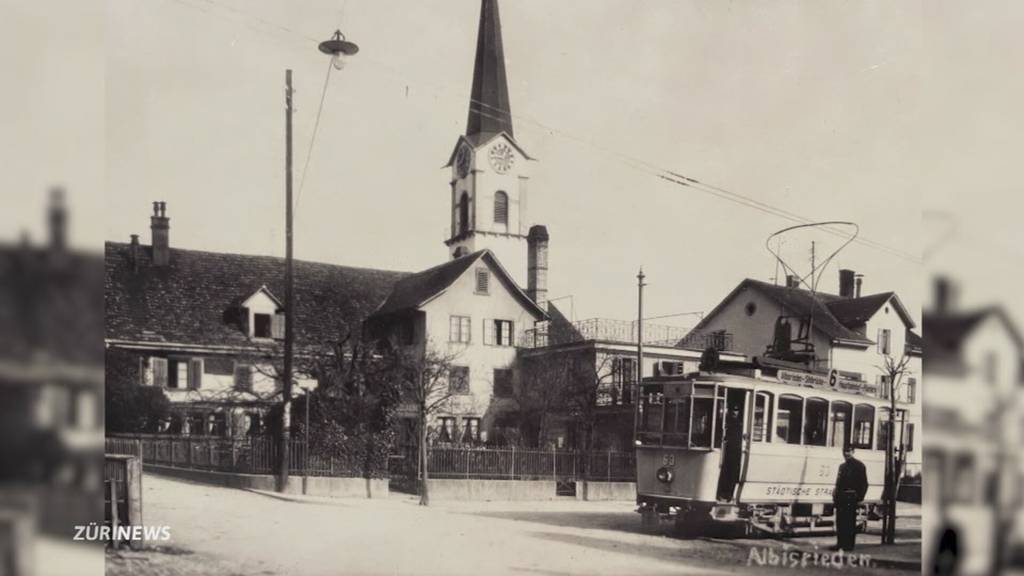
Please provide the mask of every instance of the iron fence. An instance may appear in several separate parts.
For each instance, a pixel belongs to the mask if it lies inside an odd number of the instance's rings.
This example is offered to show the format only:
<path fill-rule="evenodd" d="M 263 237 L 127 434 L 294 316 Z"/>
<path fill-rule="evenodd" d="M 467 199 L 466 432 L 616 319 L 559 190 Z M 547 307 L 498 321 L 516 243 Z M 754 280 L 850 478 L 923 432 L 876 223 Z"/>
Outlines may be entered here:
<path fill-rule="evenodd" d="M 632 481 L 635 477 L 635 456 L 633 452 L 609 451 L 593 451 L 588 453 L 560 450 L 534 450 L 511 448 L 433 447 L 428 450 L 428 470 L 430 477 L 441 479 L 461 478 L 522 480 L 549 479 L 568 481 L 587 479 L 598 481 Z M 278 445 L 275 439 L 267 437 L 230 438 L 157 435 L 109 436 L 106 441 L 106 453 L 137 456 L 147 465 L 247 474 L 273 474 L 277 472 Z M 333 456 L 310 453 L 302 439 L 292 439 L 290 447 L 290 472 L 295 475 L 349 477 L 361 477 L 363 473 L 361 466 Z M 415 450 L 404 456 L 398 455 L 389 458 L 389 473 L 392 477 L 419 478 L 419 464 Z"/>
<path fill-rule="evenodd" d="M 428 473 L 431 478 L 444 479 L 483 479 L 528 480 L 551 479 L 558 481 L 577 481 L 586 478 L 597 481 L 633 481 L 635 477 L 635 457 L 633 452 L 595 451 L 588 454 L 572 451 L 548 450 L 530 450 L 507 448 L 431 447 L 428 451 Z M 419 477 L 418 462 L 415 452 L 406 456 L 393 458 L 390 469 L 392 476 Z"/>
<path fill-rule="evenodd" d="M 277 470 L 279 448 L 276 439 L 259 436 L 240 438 L 162 435 L 107 436 L 106 449 L 107 454 L 125 454 L 141 457 L 145 464 L 223 472 L 253 474 L 275 474 Z M 289 447 L 290 472 L 296 475 L 316 476 L 361 477 L 363 472 L 361 467 L 335 456 L 312 453 L 302 439 L 291 439 Z"/>

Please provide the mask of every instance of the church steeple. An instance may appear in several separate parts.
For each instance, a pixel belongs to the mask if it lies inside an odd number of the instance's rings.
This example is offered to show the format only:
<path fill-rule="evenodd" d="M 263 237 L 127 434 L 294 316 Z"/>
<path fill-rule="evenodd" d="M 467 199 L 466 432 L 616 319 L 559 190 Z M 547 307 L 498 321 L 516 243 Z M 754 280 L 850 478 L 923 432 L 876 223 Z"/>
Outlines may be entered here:
<path fill-rule="evenodd" d="M 468 139 L 476 143 L 484 141 L 501 132 L 506 132 L 510 137 L 514 137 L 505 67 L 499 10 L 497 0 L 482 0 L 473 80 L 466 135 Z"/>

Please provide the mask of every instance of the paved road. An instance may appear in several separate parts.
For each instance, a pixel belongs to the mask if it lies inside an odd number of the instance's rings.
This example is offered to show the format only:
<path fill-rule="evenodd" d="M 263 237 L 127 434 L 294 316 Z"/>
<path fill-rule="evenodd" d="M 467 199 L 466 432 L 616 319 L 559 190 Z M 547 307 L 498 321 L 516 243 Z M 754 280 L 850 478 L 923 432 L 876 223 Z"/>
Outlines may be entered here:
<path fill-rule="evenodd" d="M 749 564 L 751 545 L 779 545 L 753 541 L 685 540 L 641 533 L 639 518 L 630 503 L 585 503 L 572 500 L 543 503 L 438 503 L 428 508 L 418 507 L 414 499 L 397 494 L 386 500 L 341 500 L 313 503 L 285 501 L 252 492 L 208 486 L 146 475 L 144 479 L 144 518 L 146 525 L 171 525 L 172 539 L 161 552 L 108 558 L 108 575 L 133 573 L 175 576 L 190 574 L 328 575 L 345 574 L 437 574 L 596 575 L 743 574 L 784 573 Z M 842 573 L 862 574 L 879 572 L 847 568 Z M 836 573 L 834 569 L 801 571 L 801 573 Z"/>

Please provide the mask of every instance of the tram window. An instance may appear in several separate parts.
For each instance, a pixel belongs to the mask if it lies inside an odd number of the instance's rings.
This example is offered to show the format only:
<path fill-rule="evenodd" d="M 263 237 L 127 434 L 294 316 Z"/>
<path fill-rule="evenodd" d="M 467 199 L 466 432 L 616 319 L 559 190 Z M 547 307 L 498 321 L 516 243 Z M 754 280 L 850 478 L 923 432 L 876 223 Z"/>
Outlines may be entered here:
<path fill-rule="evenodd" d="M 855 448 L 872 449 L 873 434 L 875 410 L 873 406 L 866 404 L 858 404 L 855 408 L 854 413 L 852 443 Z"/>
<path fill-rule="evenodd" d="M 706 398 L 694 397 L 691 404 L 692 410 L 692 416 L 690 422 L 690 446 L 695 447 L 710 448 L 712 439 L 713 413 L 713 399 L 709 397 Z"/>
<path fill-rule="evenodd" d="M 814 446 L 827 446 L 827 423 L 829 410 L 828 401 L 821 398 L 807 398 L 806 403 L 804 429 L 804 444 Z"/>
<path fill-rule="evenodd" d="M 753 422 L 751 433 L 752 441 L 759 442 L 771 442 L 771 424 L 772 394 L 765 392 L 758 392 L 755 398 L 755 402 Z"/>
<path fill-rule="evenodd" d="M 830 435 L 831 439 L 829 446 L 834 447 L 846 447 L 850 442 L 850 431 L 852 419 L 852 412 L 853 408 L 850 403 L 839 401 L 833 401 L 831 409 Z"/>
<path fill-rule="evenodd" d="M 641 422 L 641 426 L 644 431 L 651 432 L 661 432 L 662 430 L 664 407 L 664 399 L 661 392 L 649 392 L 644 395 L 643 404 L 643 412 Z"/>
<path fill-rule="evenodd" d="M 803 398 L 792 395 L 783 395 L 779 397 L 779 405 L 776 423 L 776 437 L 782 442 L 790 444 L 801 444 L 801 435 L 803 412 Z"/>
<path fill-rule="evenodd" d="M 681 398 L 683 399 L 670 400 L 666 408 L 666 413 L 664 431 L 666 435 L 665 444 L 686 445 L 686 436 L 689 430 L 689 424 L 690 398 Z"/>

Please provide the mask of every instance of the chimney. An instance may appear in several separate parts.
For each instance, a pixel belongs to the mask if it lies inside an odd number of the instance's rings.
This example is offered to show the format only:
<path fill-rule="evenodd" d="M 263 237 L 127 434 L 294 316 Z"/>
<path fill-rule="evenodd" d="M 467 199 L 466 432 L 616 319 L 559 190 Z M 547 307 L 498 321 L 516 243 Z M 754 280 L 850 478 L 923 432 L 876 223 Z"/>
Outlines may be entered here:
<path fill-rule="evenodd" d="M 855 293 L 855 271 L 848 269 L 839 269 L 839 296 L 845 298 L 853 298 Z"/>
<path fill-rule="evenodd" d="M 152 265 L 158 267 L 169 265 L 169 219 L 166 215 L 166 202 L 160 202 L 153 202 L 153 214 L 151 218 L 151 225 L 152 239 L 151 243 L 152 255 Z"/>
<path fill-rule="evenodd" d="M 786 287 L 788 288 L 799 289 L 800 282 L 796 275 L 786 275 Z"/>
<path fill-rule="evenodd" d="M 65 199 L 65 192 L 63 188 L 57 187 L 50 190 L 50 195 L 48 211 L 48 218 L 50 249 L 56 251 L 62 251 L 66 248 L 67 240 L 66 232 L 67 226 L 67 213 Z"/>
<path fill-rule="evenodd" d="M 855 298 L 861 298 L 863 279 L 863 275 L 858 273 L 855 277 Z"/>
<path fill-rule="evenodd" d="M 954 282 L 949 278 L 945 276 L 938 276 L 934 282 L 934 306 L 936 314 L 947 314 L 953 312 L 957 306 L 956 297 L 957 288 Z"/>
<path fill-rule="evenodd" d="M 139 255 L 140 251 L 139 238 L 138 234 L 132 234 L 129 249 L 129 257 L 132 268 L 133 271 L 137 271 L 139 266 Z"/>
<path fill-rule="evenodd" d="M 534 225 L 528 231 L 528 260 L 527 295 L 539 306 L 545 310 L 548 296 L 547 291 L 548 255 L 549 235 L 545 225 Z"/>

